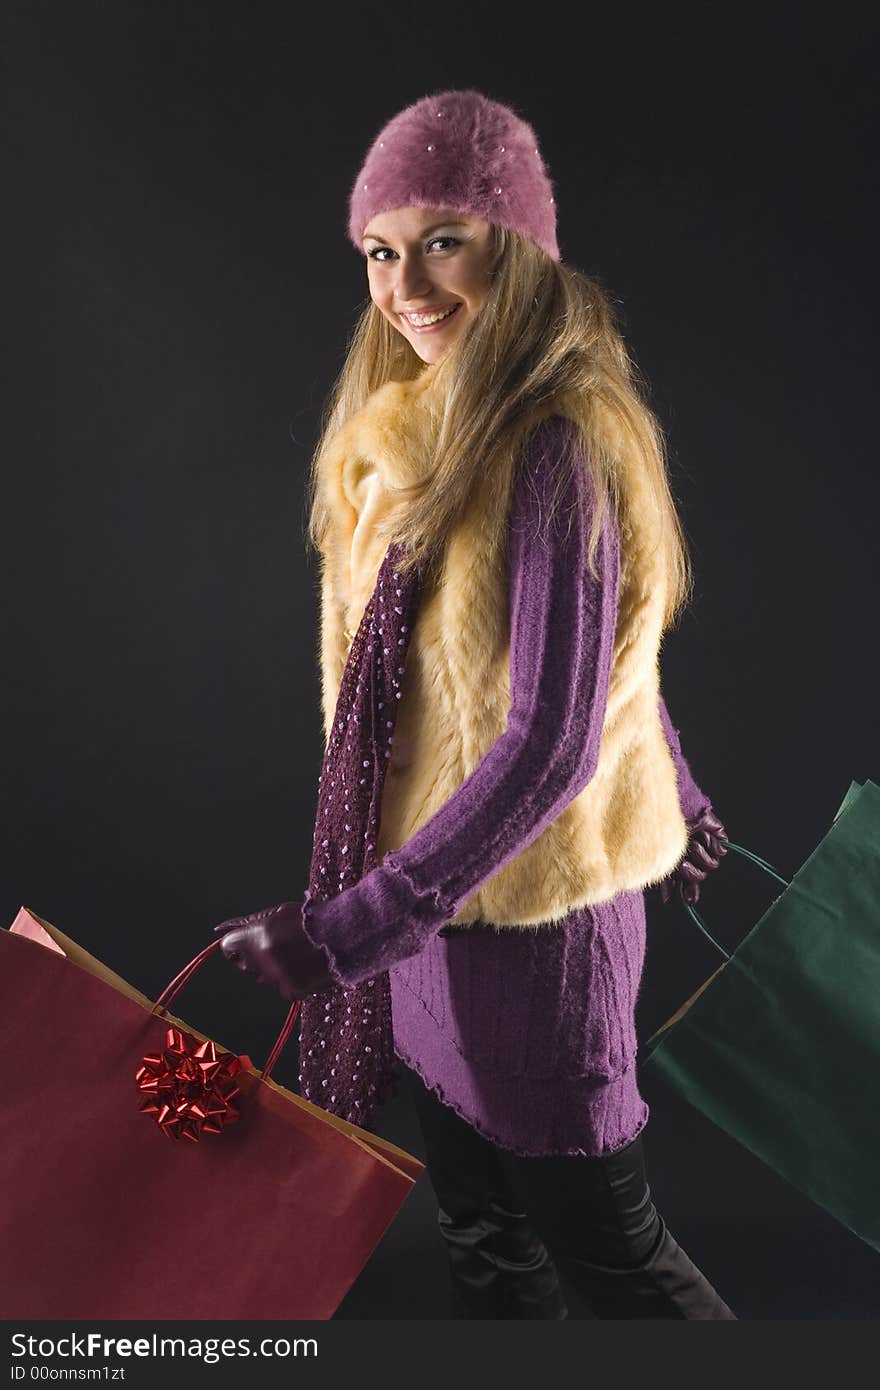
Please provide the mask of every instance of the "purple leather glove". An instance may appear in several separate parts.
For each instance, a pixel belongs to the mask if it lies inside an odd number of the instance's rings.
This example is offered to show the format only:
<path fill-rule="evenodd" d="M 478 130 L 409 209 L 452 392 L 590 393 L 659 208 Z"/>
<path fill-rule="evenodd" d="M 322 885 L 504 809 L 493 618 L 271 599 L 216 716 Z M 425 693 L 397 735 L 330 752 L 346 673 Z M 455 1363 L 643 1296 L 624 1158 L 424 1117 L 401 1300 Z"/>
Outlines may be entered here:
<path fill-rule="evenodd" d="M 302 902 L 293 900 L 245 916 L 228 919 L 214 927 L 214 932 L 222 934 L 221 953 L 244 972 L 253 974 L 260 983 L 273 985 L 285 1000 L 301 999 L 312 993 L 326 991 L 339 982 L 331 973 L 325 949 L 310 942 L 304 931 L 302 917 Z"/>
<path fill-rule="evenodd" d="M 710 871 L 718 868 L 722 857 L 727 854 L 727 848 L 719 842 L 728 839 L 726 830 L 708 806 L 695 816 L 686 820 L 689 831 L 689 843 L 684 857 L 674 872 L 658 884 L 663 902 L 667 903 L 678 882 L 683 885 L 682 892 L 685 902 L 692 906 L 699 902 L 700 886 Z"/>

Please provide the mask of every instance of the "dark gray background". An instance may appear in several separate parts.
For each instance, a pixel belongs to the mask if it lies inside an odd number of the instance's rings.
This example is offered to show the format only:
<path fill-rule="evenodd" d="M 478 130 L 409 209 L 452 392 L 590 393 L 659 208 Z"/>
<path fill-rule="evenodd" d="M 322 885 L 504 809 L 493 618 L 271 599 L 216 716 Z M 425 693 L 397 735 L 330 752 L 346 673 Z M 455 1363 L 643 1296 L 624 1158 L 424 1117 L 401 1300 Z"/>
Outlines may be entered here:
<path fill-rule="evenodd" d="M 512 104 L 535 126 L 556 185 L 562 256 L 607 287 L 668 435 L 672 479 L 697 570 L 696 600 L 663 651 L 663 687 L 688 758 L 732 837 L 790 875 L 825 833 L 851 779 L 877 778 L 875 338 L 874 7 L 840 4 L 814 20 L 797 4 L 664 4 L 609 15 L 607 7 L 395 6 L 37 3 L 5 6 L 6 206 L 11 355 L 6 407 L 3 781 L 7 819 L 2 925 L 25 903 L 153 996 L 209 940 L 212 924 L 304 893 L 322 748 L 317 655 L 317 563 L 304 544 L 306 472 L 322 406 L 366 290 L 365 264 L 345 239 L 347 193 L 368 144 L 394 111 L 430 91 L 471 85 Z M 645 1137 L 653 1194 L 671 1229 L 742 1318 L 877 1318 L 879 1256 L 662 1087 L 644 1084 L 653 1115 Z M 339 1311 L 341 1317 L 444 1317 L 444 1259 L 425 1176 Z M 719 962 L 678 905 L 648 894 L 649 949 L 638 1020 L 644 1040 Z M 280 999 L 213 959 L 179 1002 L 194 1025 L 262 1061 L 285 1015 Z M 732 854 L 703 894 L 704 917 L 731 947 L 773 898 L 773 881 Z M 406 1095 L 385 1108 L 380 1131 L 424 1156 Z M 276 1076 L 295 1087 L 294 1046 Z"/>

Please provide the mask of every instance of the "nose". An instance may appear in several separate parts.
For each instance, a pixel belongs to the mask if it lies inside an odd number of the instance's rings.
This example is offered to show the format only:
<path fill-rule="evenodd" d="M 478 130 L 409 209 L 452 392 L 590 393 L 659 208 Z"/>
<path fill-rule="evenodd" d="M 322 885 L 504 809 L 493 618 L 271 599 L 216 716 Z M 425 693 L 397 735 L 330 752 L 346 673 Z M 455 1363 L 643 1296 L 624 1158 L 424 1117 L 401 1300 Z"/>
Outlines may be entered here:
<path fill-rule="evenodd" d="M 402 307 L 407 306 L 411 300 L 424 298 L 430 292 L 431 282 L 423 261 L 420 256 L 406 257 L 401 258 L 398 264 L 395 289 L 395 302 Z"/>

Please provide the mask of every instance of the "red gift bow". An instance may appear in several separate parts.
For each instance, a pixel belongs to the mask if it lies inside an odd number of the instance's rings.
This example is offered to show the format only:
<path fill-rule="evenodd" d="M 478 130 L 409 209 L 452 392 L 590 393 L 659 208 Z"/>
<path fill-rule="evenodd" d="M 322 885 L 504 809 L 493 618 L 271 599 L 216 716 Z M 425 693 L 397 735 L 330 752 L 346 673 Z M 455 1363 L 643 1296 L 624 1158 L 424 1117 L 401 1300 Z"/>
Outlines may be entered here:
<path fill-rule="evenodd" d="M 233 1078 L 242 1068 L 242 1058 L 227 1052 L 218 1052 L 214 1041 L 205 1041 L 192 1049 L 180 1028 L 169 1026 L 166 1032 L 166 1045 L 163 1053 L 144 1056 L 135 1078 L 138 1089 L 146 1095 L 139 1112 L 154 1115 L 158 1126 L 169 1138 L 199 1141 L 203 1133 L 220 1133 L 223 1126 L 239 1121 L 239 1113 L 232 1101 L 240 1091 Z"/>
<path fill-rule="evenodd" d="M 241 1116 L 232 1102 L 239 1091 L 232 1078 L 243 1069 L 253 1069 L 250 1057 L 217 1050 L 214 1041 L 205 1041 L 189 1051 L 183 1031 L 172 1025 L 166 1030 L 166 1046 L 162 1054 L 144 1056 L 134 1078 L 139 1090 L 147 1093 L 139 1112 L 155 1115 L 157 1125 L 170 1137 L 199 1141 L 203 1133 L 220 1133 L 225 1125 L 237 1122 Z M 165 988 L 151 1012 L 167 1007 L 205 960 L 222 946 L 219 936 L 201 950 Z M 262 1081 L 268 1082 L 272 1071 L 292 1031 L 302 1005 L 302 1000 L 294 1000 L 262 1073 Z"/>

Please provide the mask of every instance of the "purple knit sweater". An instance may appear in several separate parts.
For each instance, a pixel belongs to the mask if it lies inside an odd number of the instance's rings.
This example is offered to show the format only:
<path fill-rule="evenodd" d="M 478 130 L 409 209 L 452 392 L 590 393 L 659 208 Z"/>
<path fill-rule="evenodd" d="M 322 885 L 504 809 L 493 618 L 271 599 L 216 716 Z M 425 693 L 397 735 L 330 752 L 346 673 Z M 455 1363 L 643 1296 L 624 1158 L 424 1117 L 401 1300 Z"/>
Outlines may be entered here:
<path fill-rule="evenodd" d="M 390 973 L 396 1054 L 481 1133 L 519 1154 L 599 1154 L 619 1148 L 640 1133 L 650 1112 L 636 1085 L 635 1006 L 645 961 L 645 905 L 642 891 L 622 893 L 609 902 L 573 911 L 561 922 L 529 929 L 497 928 L 483 922 L 440 930 L 479 886 L 535 839 L 589 781 L 596 768 L 608 688 L 619 579 L 619 534 L 609 512 L 597 555 L 598 581 L 589 573 L 586 558 L 593 495 L 582 459 L 563 465 L 565 420 L 554 416 L 533 433 L 513 497 L 509 527 L 511 707 L 506 730 L 449 800 L 406 842 L 355 885 L 332 899 L 308 904 L 303 917 L 309 938 L 325 947 L 340 979 L 349 985 L 387 968 Z M 710 804 L 694 781 L 661 696 L 660 716 L 677 768 L 681 807 L 687 818 Z M 564 489 L 551 525 L 546 511 L 559 479 Z"/>

